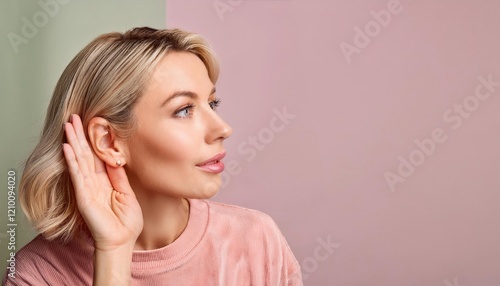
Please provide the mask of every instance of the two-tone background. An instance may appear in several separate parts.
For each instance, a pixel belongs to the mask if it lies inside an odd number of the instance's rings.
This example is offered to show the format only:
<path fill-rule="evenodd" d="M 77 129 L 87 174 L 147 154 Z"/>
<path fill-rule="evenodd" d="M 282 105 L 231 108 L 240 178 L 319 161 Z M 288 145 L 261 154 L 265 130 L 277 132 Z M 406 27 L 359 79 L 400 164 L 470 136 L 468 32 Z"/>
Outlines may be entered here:
<path fill-rule="evenodd" d="M 223 175 L 223 187 L 214 200 L 261 210 L 272 216 L 284 234 L 301 265 L 306 285 L 447 286 L 500 286 L 500 17 L 500 2 L 492 0 L 475 1 L 465 0 L 196 0 L 114 1 L 50 0 L 26 1 L 5 0 L 0 3 L 0 125 L 0 263 L 2 276 L 8 260 L 8 170 L 15 170 L 19 180 L 22 164 L 36 143 L 52 91 L 59 76 L 72 57 L 91 40 L 101 33 L 126 30 L 138 26 L 181 28 L 200 33 L 206 37 L 220 58 L 222 70 L 217 89 L 222 102 L 219 113 L 233 127 L 234 133 L 226 142 L 226 170 Z M 20 248 L 34 236 L 17 209 L 16 248 Z"/>

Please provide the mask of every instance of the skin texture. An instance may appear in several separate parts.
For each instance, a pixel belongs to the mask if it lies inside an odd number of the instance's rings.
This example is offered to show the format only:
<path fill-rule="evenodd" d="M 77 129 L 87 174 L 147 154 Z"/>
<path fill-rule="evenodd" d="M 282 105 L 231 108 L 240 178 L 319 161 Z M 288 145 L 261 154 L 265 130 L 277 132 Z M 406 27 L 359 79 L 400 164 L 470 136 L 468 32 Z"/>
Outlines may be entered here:
<path fill-rule="evenodd" d="M 185 197 L 208 198 L 214 195 L 221 183 L 221 176 L 212 174 L 200 170 L 194 166 L 210 158 L 224 150 L 222 143 L 231 133 L 231 129 L 214 111 L 210 105 L 217 98 L 213 92 L 214 86 L 209 79 L 205 68 L 201 60 L 191 53 L 172 53 L 167 56 L 156 71 L 151 88 L 144 96 L 138 104 L 135 110 L 137 121 L 137 128 L 133 139 L 128 141 L 126 147 L 128 156 L 126 169 L 132 186 L 136 193 L 142 193 L 152 196 L 160 196 L 166 194 L 179 197 Z M 175 91 L 190 91 L 197 94 L 198 99 L 192 99 L 186 96 L 177 96 L 164 105 L 164 101 Z M 190 110 L 181 110 L 189 104 L 196 105 Z M 217 188 L 207 188 L 206 186 L 213 183 L 217 184 Z"/>
<path fill-rule="evenodd" d="M 75 190 L 79 209 L 93 236 L 95 243 L 95 262 L 94 285 L 130 284 L 130 265 L 133 250 L 154 249 L 170 244 L 181 234 L 187 224 L 189 213 L 189 204 L 185 198 L 210 198 L 217 192 L 221 183 L 221 175 L 200 170 L 196 165 L 224 151 L 223 142 L 233 131 L 215 112 L 215 91 L 203 62 L 193 54 L 185 52 L 170 52 L 164 57 L 152 76 L 152 80 L 134 110 L 137 127 L 131 138 L 121 139 L 116 137 L 109 123 L 104 118 L 96 117 L 91 119 L 88 127 L 89 143 L 85 137 L 81 121 L 77 115 L 71 115 L 71 121 L 64 126 L 68 142 L 62 146 Z M 170 95 L 179 91 L 189 91 L 192 96 L 180 95 L 167 101 Z M 122 166 L 115 165 L 119 159 Z"/>

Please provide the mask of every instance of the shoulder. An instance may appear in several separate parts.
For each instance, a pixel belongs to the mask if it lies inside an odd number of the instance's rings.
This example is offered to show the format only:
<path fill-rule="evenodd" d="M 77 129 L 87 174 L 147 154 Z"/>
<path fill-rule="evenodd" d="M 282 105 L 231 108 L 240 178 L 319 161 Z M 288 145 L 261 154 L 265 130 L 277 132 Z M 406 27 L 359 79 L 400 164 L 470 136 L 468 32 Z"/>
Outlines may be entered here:
<path fill-rule="evenodd" d="M 209 231 L 221 235 L 225 238 L 233 238 L 239 241 L 246 242 L 255 245 L 261 245 L 265 247 L 271 248 L 277 251 L 289 251 L 289 247 L 281 231 L 275 221 L 267 214 L 261 211 L 234 205 L 217 202 L 207 201 L 209 208 Z"/>
<path fill-rule="evenodd" d="M 261 211 L 240 206 L 229 204 L 217 202 L 210 201 L 206 201 L 209 207 L 209 212 L 210 218 L 214 220 L 216 219 L 220 222 L 224 222 L 232 224 L 236 224 L 241 226 L 258 228 L 272 230 L 277 231 L 278 227 L 274 220 L 267 214 Z"/>
<path fill-rule="evenodd" d="M 69 282 L 66 278 L 74 268 L 84 265 L 90 266 L 88 262 L 89 256 L 87 255 L 92 254 L 91 245 L 86 245 L 79 239 L 73 240 L 66 244 L 57 239 L 53 240 L 47 240 L 42 235 L 38 235 L 15 254 L 15 268 L 11 269 L 15 272 L 11 275 L 8 274 L 13 272 L 8 269 L 4 278 L 5 285 L 65 285 Z"/>
<path fill-rule="evenodd" d="M 288 281 L 285 285 L 302 285 L 301 280 L 300 266 L 297 261 L 286 240 L 275 221 L 267 214 L 257 210 L 234 205 L 210 201 L 206 201 L 209 207 L 209 235 L 215 241 L 237 246 L 232 252 L 245 252 L 253 258 L 250 260 L 267 269 L 265 273 L 279 276 L 282 281 Z"/>
<path fill-rule="evenodd" d="M 19 250 L 14 256 L 10 256 L 9 269 L 8 267 L 4 279 L 4 285 L 48 285 L 49 283 L 46 276 L 52 275 L 57 276 L 57 269 L 55 269 L 47 259 L 50 250 L 55 248 L 54 242 L 47 240 L 40 235 L 39 235 Z"/>

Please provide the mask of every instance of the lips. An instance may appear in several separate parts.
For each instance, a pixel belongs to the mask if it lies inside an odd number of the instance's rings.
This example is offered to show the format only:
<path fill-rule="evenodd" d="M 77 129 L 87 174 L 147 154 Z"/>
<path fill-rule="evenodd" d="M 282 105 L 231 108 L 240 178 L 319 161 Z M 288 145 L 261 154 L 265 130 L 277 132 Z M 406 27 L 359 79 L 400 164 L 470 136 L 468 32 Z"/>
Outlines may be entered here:
<path fill-rule="evenodd" d="M 196 165 L 197 166 L 202 166 L 210 164 L 212 164 L 216 163 L 221 160 L 225 157 L 226 153 L 225 151 L 222 152 L 217 154 L 211 158 L 203 162 Z"/>
<path fill-rule="evenodd" d="M 205 171 L 212 173 L 220 173 L 224 170 L 224 166 L 223 162 L 220 161 L 225 157 L 226 153 L 225 151 L 224 151 L 220 153 L 203 162 L 196 165 L 196 166 Z"/>

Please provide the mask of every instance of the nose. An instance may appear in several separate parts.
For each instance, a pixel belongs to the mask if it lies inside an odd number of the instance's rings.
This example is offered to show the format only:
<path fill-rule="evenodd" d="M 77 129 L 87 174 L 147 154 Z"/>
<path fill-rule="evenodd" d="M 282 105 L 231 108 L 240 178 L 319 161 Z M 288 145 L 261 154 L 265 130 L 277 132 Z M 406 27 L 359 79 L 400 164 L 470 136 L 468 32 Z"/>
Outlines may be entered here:
<path fill-rule="evenodd" d="M 218 140 L 222 141 L 228 138 L 233 132 L 231 127 L 213 110 L 209 108 L 207 116 L 205 119 L 207 124 L 206 140 L 207 143 L 211 143 Z"/>

